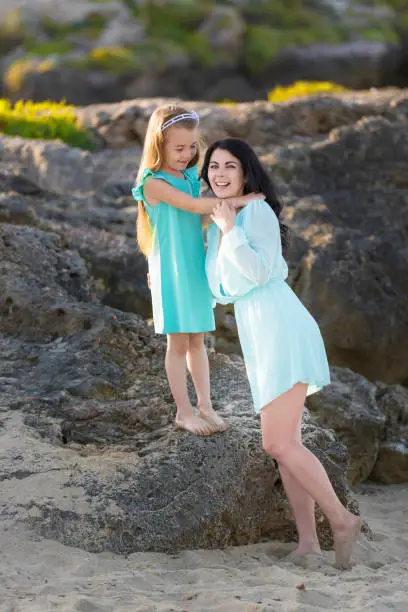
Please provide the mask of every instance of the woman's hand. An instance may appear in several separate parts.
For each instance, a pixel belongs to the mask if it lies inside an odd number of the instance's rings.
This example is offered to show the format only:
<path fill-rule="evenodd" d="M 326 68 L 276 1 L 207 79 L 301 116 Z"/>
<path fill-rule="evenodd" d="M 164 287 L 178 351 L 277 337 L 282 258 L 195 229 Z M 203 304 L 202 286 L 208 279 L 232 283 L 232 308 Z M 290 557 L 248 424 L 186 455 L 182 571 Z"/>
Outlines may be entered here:
<path fill-rule="evenodd" d="M 236 215 L 236 210 L 225 201 L 222 200 L 215 205 L 211 218 L 218 226 L 221 230 L 223 234 L 225 234 L 232 230 L 234 226 Z"/>

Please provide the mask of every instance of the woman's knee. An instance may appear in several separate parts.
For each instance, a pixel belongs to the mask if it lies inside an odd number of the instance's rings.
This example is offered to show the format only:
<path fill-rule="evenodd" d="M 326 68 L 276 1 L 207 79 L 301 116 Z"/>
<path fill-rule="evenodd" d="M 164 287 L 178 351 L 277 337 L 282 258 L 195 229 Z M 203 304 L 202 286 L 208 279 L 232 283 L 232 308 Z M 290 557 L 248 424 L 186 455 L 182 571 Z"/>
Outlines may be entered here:
<path fill-rule="evenodd" d="M 300 424 L 306 391 L 306 385 L 298 384 L 262 408 L 261 413 L 262 441 L 264 450 L 279 462 L 283 458 L 286 456 L 288 451 L 293 444 L 300 440 Z"/>
<path fill-rule="evenodd" d="M 278 463 L 284 460 L 290 448 L 295 442 L 293 438 L 287 439 L 282 437 L 274 436 L 262 436 L 262 445 L 265 452 L 276 460 Z"/>

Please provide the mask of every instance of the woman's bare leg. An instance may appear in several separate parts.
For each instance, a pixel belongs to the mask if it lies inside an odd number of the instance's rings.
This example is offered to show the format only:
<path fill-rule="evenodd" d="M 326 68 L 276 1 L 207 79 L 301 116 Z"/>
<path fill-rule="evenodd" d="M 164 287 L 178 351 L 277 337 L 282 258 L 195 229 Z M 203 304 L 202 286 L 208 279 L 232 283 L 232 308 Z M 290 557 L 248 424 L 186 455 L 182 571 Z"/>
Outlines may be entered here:
<path fill-rule="evenodd" d="M 315 502 L 311 496 L 306 492 L 297 479 L 292 477 L 290 473 L 283 465 L 279 465 L 279 470 L 284 488 L 293 513 L 298 534 L 298 546 L 290 555 L 299 556 L 314 553 L 320 553 L 321 551 L 316 529 L 315 510 Z M 301 443 L 301 421 L 299 421 L 296 430 L 296 441 Z"/>
<path fill-rule="evenodd" d="M 200 417 L 208 421 L 211 425 L 214 431 L 225 431 L 227 428 L 225 421 L 215 412 L 212 406 L 210 388 L 210 380 L 208 354 L 205 346 L 203 333 L 189 334 L 189 344 L 187 354 L 187 366 L 193 380 L 197 396 L 198 409 Z"/>
<path fill-rule="evenodd" d="M 165 366 L 171 392 L 175 401 L 177 410 L 175 422 L 177 426 L 197 435 L 207 435 L 212 433 L 212 428 L 206 421 L 195 415 L 188 396 L 186 372 L 186 356 L 189 342 L 189 338 L 188 334 L 168 334 L 167 339 L 167 348 L 165 360 Z"/>
<path fill-rule="evenodd" d="M 340 502 L 320 461 L 296 439 L 296 429 L 300 420 L 306 395 L 307 386 L 302 383 L 298 383 L 262 409 L 261 416 L 263 445 L 266 452 L 276 459 L 301 485 L 305 490 L 318 504 L 329 520 L 333 530 L 335 544 L 336 562 L 337 566 L 341 568 L 349 567 L 352 548 L 360 530 L 361 524 L 360 518 L 353 515 Z"/>

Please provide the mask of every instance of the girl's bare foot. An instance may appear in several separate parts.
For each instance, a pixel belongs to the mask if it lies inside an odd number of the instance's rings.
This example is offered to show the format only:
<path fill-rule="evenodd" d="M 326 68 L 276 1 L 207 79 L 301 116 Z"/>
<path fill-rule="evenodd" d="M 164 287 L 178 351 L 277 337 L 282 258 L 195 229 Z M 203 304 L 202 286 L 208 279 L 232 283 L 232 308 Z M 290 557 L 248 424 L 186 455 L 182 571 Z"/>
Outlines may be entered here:
<path fill-rule="evenodd" d="M 207 421 L 213 428 L 213 432 L 222 432 L 226 431 L 228 426 L 224 420 L 214 410 L 211 405 L 206 406 L 202 406 L 198 405 L 198 412 L 201 418 Z"/>
<path fill-rule="evenodd" d="M 209 423 L 205 420 L 193 414 L 191 415 L 182 417 L 176 415 L 175 424 L 177 428 L 184 429 L 192 434 L 204 436 L 210 435 L 215 432 L 214 427 Z"/>
<path fill-rule="evenodd" d="M 349 522 L 342 528 L 334 531 L 335 566 L 339 569 L 349 569 L 351 566 L 351 556 L 354 545 L 359 536 L 362 524 L 361 518 L 350 513 Z"/>
<path fill-rule="evenodd" d="M 295 550 L 292 551 L 289 555 L 289 557 L 299 557 L 312 554 L 317 555 L 321 555 L 321 549 L 319 543 L 317 542 L 304 543 L 300 542 Z"/>

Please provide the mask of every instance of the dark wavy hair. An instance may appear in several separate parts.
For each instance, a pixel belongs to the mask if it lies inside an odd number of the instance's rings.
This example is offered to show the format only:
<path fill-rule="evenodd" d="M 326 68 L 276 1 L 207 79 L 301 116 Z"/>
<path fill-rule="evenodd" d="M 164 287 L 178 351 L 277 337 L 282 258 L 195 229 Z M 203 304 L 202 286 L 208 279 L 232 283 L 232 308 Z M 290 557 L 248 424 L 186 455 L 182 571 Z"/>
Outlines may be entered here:
<path fill-rule="evenodd" d="M 275 213 L 280 225 L 280 231 L 282 247 L 283 252 L 286 252 L 289 241 L 289 229 L 280 219 L 283 207 L 283 203 L 278 196 L 272 180 L 269 176 L 252 147 L 243 140 L 236 138 L 226 138 L 217 141 L 210 145 L 205 155 L 201 172 L 201 177 L 211 189 L 208 177 L 208 170 L 212 154 L 215 150 L 220 149 L 227 151 L 240 161 L 244 175 L 244 195 L 250 193 L 264 193 L 266 201 Z"/>

